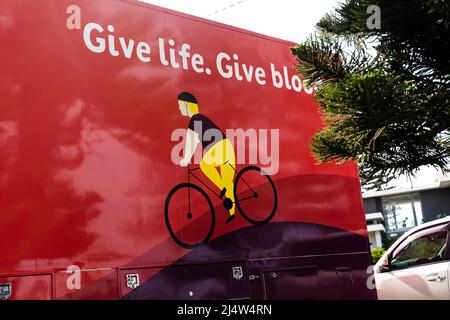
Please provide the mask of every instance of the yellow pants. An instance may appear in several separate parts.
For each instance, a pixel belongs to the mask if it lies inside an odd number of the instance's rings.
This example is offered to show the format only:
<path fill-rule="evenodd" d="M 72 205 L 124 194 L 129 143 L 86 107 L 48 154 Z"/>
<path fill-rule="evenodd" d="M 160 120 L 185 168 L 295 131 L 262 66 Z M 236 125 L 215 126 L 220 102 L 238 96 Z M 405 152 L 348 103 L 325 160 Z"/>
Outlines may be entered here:
<path fill-rule="evenodd" d="M 203 157 L 200 163 L 201 171 L 218 187 L 220 191 L 224 188 L 226 188 L 225 196 L 233 201 L 233 206 L 229 211 L 231 216 L 235 213 L 234 194 L 235 156 L 234 149 L 231 143 L 228 139 L 223 139 L 212 146 Z M 217 168 L 220 168 L 220 175 L 218 170 Z"/>

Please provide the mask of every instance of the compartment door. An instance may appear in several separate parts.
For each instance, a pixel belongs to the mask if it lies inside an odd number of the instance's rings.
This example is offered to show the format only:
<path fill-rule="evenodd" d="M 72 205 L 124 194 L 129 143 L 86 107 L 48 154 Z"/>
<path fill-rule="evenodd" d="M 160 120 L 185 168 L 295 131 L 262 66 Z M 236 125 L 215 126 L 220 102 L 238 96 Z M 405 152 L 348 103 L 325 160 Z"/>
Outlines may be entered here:
<path fill-rule="evenodd" d="M 52 278 L 50 274 L 48 275 L 30 275 L 22 276 L 0 277 L 0 300 L 48 300 L 52 299 Z"/>
<path fill-rule="evenodd" d="M 281 299 L 289 299 L 293 300 L 306 299 L 310 300 L 313 299 L 318 299 L 319 290 L 318 289 L 318 270 L 317 266 L 306 266 L 304 267 L 300 267 L 288 269 L 276 269 L 263 272 L 263 279 L 264 299 L 272 300 Z"/>

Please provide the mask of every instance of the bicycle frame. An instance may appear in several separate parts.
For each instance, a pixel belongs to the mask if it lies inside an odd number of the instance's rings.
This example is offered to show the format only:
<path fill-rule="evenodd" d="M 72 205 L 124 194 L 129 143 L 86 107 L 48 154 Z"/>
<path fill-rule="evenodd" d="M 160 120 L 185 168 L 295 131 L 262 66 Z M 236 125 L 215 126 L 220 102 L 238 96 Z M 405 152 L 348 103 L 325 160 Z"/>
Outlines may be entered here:
<path fill-rule="evenodd" d="M 199 170 L 201 166 L 195 166 L 193 169 L 189 163 L 187 167 L 188 171 L 188 183 L 191 183 L 190 178 L 191 175 L 197 180 L 204 186 L 220 199 L 220 194 L 216 192 L 201 179 L 194 174 L 193 171 Z M 255 194 L 256 194 L 254 190 L 250 186 L 244 179 L 242 179 L 243 181 L 251 191 Z M 244 201 L 252 198 L 255 196 L 251 196 L 244 198 L 240 199 L 240 201 Z M 235 167 L 228 163 L 233 169 L 237 175 L 238 172 Z M 189 211 L 190 209 L 190 190 L 188 191 L 189 205 Z"/>
<path fill-rule="evenodd" d="M 200 170 L 200 166 L 196 166 L 193 168 L 192 169 L 190 164 L 188 164 L 188 183 L 191 183 L 190 178 L 191 175 L 215 195 L 218 197 L 216 198 L 220 198 L 220 194 L 216 192 L 201 179 L 196 175 L 193 172 L 193 171 Z M 236 169 L 234 168 L 233 168 L 234 170 Z M 190 198 L 190 193 L 189 196 Z"/>

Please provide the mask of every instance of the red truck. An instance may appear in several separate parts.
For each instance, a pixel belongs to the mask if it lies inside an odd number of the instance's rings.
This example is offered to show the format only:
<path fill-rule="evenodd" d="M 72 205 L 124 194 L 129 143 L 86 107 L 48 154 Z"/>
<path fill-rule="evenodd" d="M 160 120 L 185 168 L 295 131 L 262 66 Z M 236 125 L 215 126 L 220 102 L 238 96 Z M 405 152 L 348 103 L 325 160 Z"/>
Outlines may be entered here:
<path fill-rule="evenodd" d="M 371 287 L 369 246 L 356 164 L 349 162 L 341 165 L 316 163 L 308 145 L 309 139 L 324 125 L 312 96 L 315 92 L 296 75 L 290 50 L 292 43 L 131 0 L 52 0 L 30 1 L 2 0 L 0 4 L 0 240 L 0 299 L 375 299 L 377 294 Z"/>

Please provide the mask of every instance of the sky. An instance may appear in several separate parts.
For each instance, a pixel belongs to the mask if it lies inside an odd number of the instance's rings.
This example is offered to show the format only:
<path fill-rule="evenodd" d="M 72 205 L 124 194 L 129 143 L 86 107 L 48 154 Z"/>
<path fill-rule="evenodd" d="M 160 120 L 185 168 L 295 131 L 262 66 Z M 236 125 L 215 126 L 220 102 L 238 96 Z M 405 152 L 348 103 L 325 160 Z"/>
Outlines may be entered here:
<path fill-rule="evenodd" d="M 138 0 L 203 18 L 226 24 L 297 43 L 303 42 L 315 29 L 315 24 L 327 13 L 333 12 L 334 8 L 338 7 L 341 1 L 335 0 L 279 0 L 275 1 L 265 0 Z M 412 180 L 412 186 L 417 187 L 437 183 L 442 175 L 437 169 L 423 167 Z M 411 188 L 411 180 L 407 176 L 403 176 L 391 183 L 395 188 Z"/>
<path fill-rule="evenodd" d="M 339 4 L 338 0 L 279 0 L 275 1 L 265 0 L 140 0 L 140 1 L 149 3 L 185 13 L 219 22 L 282 39 L 298 43 L 303 41 L 314 31 L 314 27 L 319 19 Z"/>

